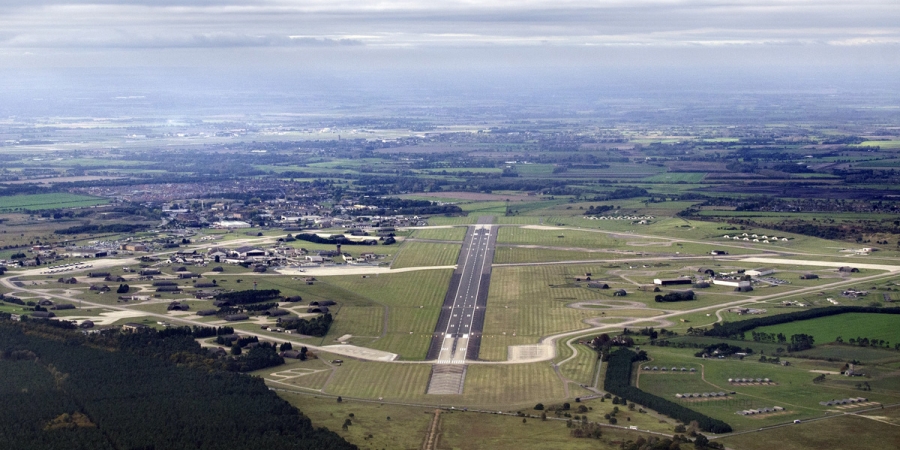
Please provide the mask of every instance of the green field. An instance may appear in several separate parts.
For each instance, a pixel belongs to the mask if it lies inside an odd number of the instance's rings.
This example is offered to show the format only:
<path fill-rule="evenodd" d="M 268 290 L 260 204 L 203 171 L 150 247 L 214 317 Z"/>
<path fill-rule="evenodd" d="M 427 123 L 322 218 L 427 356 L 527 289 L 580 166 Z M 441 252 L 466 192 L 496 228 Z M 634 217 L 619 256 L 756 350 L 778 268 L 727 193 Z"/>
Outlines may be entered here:
<path fill-rule="evenodd" d="M 530 416 L 523 424 L 522 418 L 503 410 L 504 414 L 444 409 L 440 417 L 440 432 L 437 448 L 496 449 L 536 450 L 549 448 L 582 449 L 620 449 L 618 442 L 648 437 L 645 433 L 605 427 L 602 439 L 573 439 L 564 420 L 554 420 L 554 414 L 548 414 L 549 420 L 543 421 L 536 417 L 541 412 L 523 407 L 522 412 Z M 349 441 L 363 448 L 411 449 L 420 447 L 434 415 L 435 406 L 410 406 L 379 402 L 362 402 L 347 398 L 338 403 L 334 397 L 279 391 L 278 394 L 300 410 L 312 420 L 314 426 L 323 426 L 336 432 Z M 649 429 L 670 433 L 673 427 L 666 423 L 660 424 L 650 415 L 631 412 L 624 409 L 618 414 L 623 422 L 636 425 L 642 430 Z M 584 414 L 591 421 L 604 421 L 603 415 L 611 409 L 611 403 L 593 400 L 583 403 L 592 410 Z M 351 424 L 346 431 L 342 426 L 352 413 Z M 497 430 L 506 430 L 511 432 L 501 433 Z M 576 413 L 574 403 L 571 412 Z"/>
<path fill-rule="evenodd" d="M 778 449 L 791 450 L 799 450 L 833 448 L 888 450 L 900 448 L 900 428 L 897 424 L 896 407 L 889 410 L 866 413 L 871 417 L 849 416 L 842 416 L 811 422 L 792 425 L 734 436 L 728 436 L 716 441 L 725 445 L 729 448 L 735 448 L 751 450 L 769 450 L 774 442 L 778 442 Z M 887 423 L 881 422 L 882 418 L 889 414 Z"/>
<path fill-rule="evenodd" d="M 573 261 L 594 260 L 609 259 L 616 258 L 617 254 L 600 251 L 593 251 L 561 250 L 541 248 L 530 248 L 499 246 L 496 248 L 493 263 L 498 264 L 523 263 L 538 262 Z"/>
<path fill-rule="evenodd" d="M 475 224 L 478 219 L 477 214 L 473 214 L 466 216 L 453 216 L 449 217 L 445 216 L 437 216 L 429 218 L 428 221 L 429 225 L 434 225 L 438 226 L 443 225 L 464 225 Z"/>
<path fill-rule="evenodd" d="M 47 194 L 17 195 L 0 197 L 0 212 L 25 211 L 37 211 L 41 210 L 71 208 L 92 206 L 109 203 L 107 199 L 81 195 L 62 193 Z"/>
<path fill-rule="evenodd" d="M 884 340 L 892 343 L 900 343 L 900 316 L 887 314 L 846 313 L 838 315 L 758 328 L 752 331 L 771 333 L 782 333 L 789 338 L 794 334 L 808 334 L 814 336 L 816 344 L 822 344 L 834 342 L 838 337 L 842 337 L 845 343 L 852 339 L 859 337 Z"/>
<path fill-rule="evenodd" d="M 769 358 L 778 354 L 774 344 L 762 344 L 753 342 L 727 341 L 733 345 L 753 347 L 754 353 L 744 358 L 704 359 L 694 356 L 695 349 L 670 347 L 646 347 L 651 360 L 637 366 L 656 366 L 697 368 L 698 374 L 691 374 L 641 370 L 638 381 L 641 389 L 678 402 L 711 416 L 726 421 L 739 431 L 790 422 L 795 419 L 805 420 L 820 417 L 840 411 L 818 403 L 829 399 L 864 396 L 878 402 L 893 403 L 900 400 L 900 390 L 895 383 L 875 386 L 871 391 L 861 391 L 855 387 L 861 380 L 829 374 L 824 383 L 813 383 L 817 371 L 836 372 L 844 365 L 843 361 L 810 360 L 780 357 L 790 362 L 789 366 L 760 361 L 758 354 L 763 351 Z M 708 392 L 736 392 L 727 400 L 693 402 L 675 399 L 675 393 Z M 786 408 L 785 413 L 768 416 L 748 417 L 737 415 L 735 411 L 752 408 L 777 406 Z M 727 382 L 728 378 L 770 378 L 776 385 L 733 385 Z M 893 369 L 865 366 L 872 380 L 896 380 L 891 374 Z M 703 337 L 703 345 L 722 341 Z M 879 351 L 885 355 L 893 352 Z"/>
<path fill-rule="evenodd" d="M 403 246 L 399 253 L 395 258 L 391 268 L 398 268 L 428 266 L 448 266 L 456 264 L 458 259 L 461 244 L 438 243 L 416 242 L 406 242 Z"/>
<path fill-rule="evenodd" d="M 363 448 L 382 449 L 405 449 L 418 448 L 424 439 L 433 415 L 433 408 L 402 406 L 380 403 L 361 402 L 345 399 L 339 404 L 334 397 L 323 397 L 279 391 L 279 395 L 301 411 L 312 420 L 314 427 L 325 427 L 339 434 L 345 439 Z M 342 426 L 351 413 L 352 425 L 346 430 L 342 430 Z M 271 387 L 282 388 L 278 384 Z"/>
<path fill-rule="evenodd" d="M 414 231 L 413 237 L 419 239 L 444 240 L 462 241 L 464 239 L 467 229 L 464 227 L 454 227 L 452 228 L 440 228 L 420 229 Z"/>
<path fill-rule="evenodd" d="M 327 277 L 327 283 L 364 298 L 369 302 L 350 308 L 341 308 L 335 316 L 335 323 L 322 342 L 328 344 L 338 337 L 347 334 L 357 336 L 350 342 L 400 354 L 403 359 L 421 360 L 425 357 L 449 282 L 453 270 L 425 270 L 420 271 L 362 277 L 353 276 Z"/>
<path fill-rule="evenodd" d="M 612 238 L 608 234 L 596 232 L 572 230 L 547 230 L 511 227 L 500 227 L 498 235 L 498 243 L 534 245 L 557 247 L 598 248 L 606 248 L 619 246 L 624 244 L 623 240 Z"/>
<path fill-rule="evenodd" d="M 508 345 L 535 343 L 540 337 L 565 331 L 575 330 L 588 327 L 583 320 L 601 315 L 601 310 L 580 310 L 567 307 L 568 303 L 596 298 L 599 293 L 582 287 L 564 285 L 567 276 L 574 276 L 581 267 L 561 266 L 530 266 L 526 267 L 499 267 L 494 269 L 488 298 L 481 357 L 505 359 Z M 562 285 L 552 288 L 548 283 Z"/>
<path fill-rule="evenodd" d="M 699 183 L 705 178 L 706 174 L 705 172 L 667 172 L 645 178 L 641 181 L 658 182 L 687 183 Z"/>
<path fill-rule="evenodd" d="M 594 378 L 598 368 L 598 361 L 597 353 L 592 349 L 584 345 L 575 344 L 578 351 L 577 357 L 560 366 L 561 373 L 566 377 L 578 383 L 590 386 L 593 385 Z"/>
<path fill-rule="evenodd" d="M 883 149 L 900 149 L 900 141 L 896 140 L 891 140 L 887 141 L 865 141 L 857 145 L 860 147 L 873 146 L 877 146 Z"/>

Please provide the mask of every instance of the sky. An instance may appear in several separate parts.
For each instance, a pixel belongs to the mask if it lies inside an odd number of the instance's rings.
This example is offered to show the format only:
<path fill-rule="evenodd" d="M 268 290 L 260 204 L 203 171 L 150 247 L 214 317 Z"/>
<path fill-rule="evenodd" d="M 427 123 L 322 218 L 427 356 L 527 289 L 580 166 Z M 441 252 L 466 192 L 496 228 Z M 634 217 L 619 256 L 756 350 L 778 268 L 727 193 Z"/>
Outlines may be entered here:
<path fill-rule="evenodd" d="M 691 90 L 750 88 L 762 91 L 795 90 L 895 90 L 900 73 L 900 0 L 528 0 L 386 0 L 382 1 L 332 0 L 3 0 L 0 4 L 0 85 L 8 90 L 34 92 L 43 86 L 117 89 L 126 94 L 138 86 L 177 86 L 184 89 L 214 86 L 264 91 L 264 83 L 281 90 L 292 86 L 291 79 L 310 87 L 375 90 L 379 87 L 453 91 L 473 86 L 502 85 L 498 88 L 573 89 L 596 84 L 658 91 L 678 86 Z"/>

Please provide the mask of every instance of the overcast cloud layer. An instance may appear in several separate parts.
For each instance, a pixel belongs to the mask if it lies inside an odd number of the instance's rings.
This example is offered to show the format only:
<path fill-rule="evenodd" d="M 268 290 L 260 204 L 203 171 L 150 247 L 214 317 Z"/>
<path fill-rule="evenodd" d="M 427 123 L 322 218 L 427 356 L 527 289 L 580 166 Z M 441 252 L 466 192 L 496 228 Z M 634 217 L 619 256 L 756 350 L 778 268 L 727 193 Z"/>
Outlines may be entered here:
<path fill-rule="evenodd" d="M 70 57 L 87 54 L 105 64 L 138 64 L 141 49 L 182 50 L 232 49 L 236 47 L 293 49 L 300 54 L 303 47 L 367 47 L 375 58 L 378 50 L 393 49 L 436 51 L 446 48 L 490 47 L 501 53 L 511 48 L 554 47 L 556 52 L 593 47 L 659 48 L 750 47 L 767 48 L 800 47 L 807 52 L 827 52 L 829 47 L 888 48 L 896 60 L 900 50 L 900 4 L 895 0 L 755 0 L 699 0 L 689 1 L 667 0 L 535 0 L 513 1 L 407 0 L 403 1 L 291 0 L 167 0 L 97 1 L 5 0 L 0 9 L 0 50 L 14 62 L 25 63 L 21 56 L 36 57 L 40 64 L 71 64 Z M 104 58 L 103 51 L 115 53 L 115 58 Z"/>
<path fill-rule="evenodd" d="M 471 79 L 482 79 L 482 74 L 510 73 L 569 78 L 567 82 L 576 84 L 613 75 L 625 83 L 679 76 L 683 79 L 725 82 L 754 73 L 756 80 L 780 81 L 788 86 L 809 86 L 808 80 L 828 78 L 821 86 L 856 85 L 890 90 L 900 78 L 900 2 L 896 0 L 582 0 L 374 0 L 105 0 L 3 0 L 0 4 L 0 82 L 12 88 L 36 83 L 35 70 L 52 80 L 80 70 L 202 71 L 209 78 L 287 72 L 308 77 L 358 76 L 364 73 L 396 80 L 390 73 L 443 74 L 446 87 L 462 79 L 451 74 L 466 72 Z M 406 81 L 394 82 L 397 87 L 409 86 Z"/>

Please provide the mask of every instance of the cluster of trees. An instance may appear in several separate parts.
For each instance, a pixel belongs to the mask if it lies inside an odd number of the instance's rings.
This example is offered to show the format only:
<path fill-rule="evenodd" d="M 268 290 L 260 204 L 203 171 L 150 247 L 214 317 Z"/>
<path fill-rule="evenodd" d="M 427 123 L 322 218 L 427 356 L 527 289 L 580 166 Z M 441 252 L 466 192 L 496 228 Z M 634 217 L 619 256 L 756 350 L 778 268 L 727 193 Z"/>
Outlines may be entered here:
<path fill-rule="evenodd" d="M 260 343 L 248 352 L 241 352 L 241 348 L 252 342 L 258 342 L 258 337 L 247 338 L 237 345 L 237 351 L 232 347 L 231 356 L 220 357 L 212 354 L 198 344 L 195 339 L 201 335 L 211 335 L 212 331 L 186 327 L 172 327 L 159 331 L 150 329 L 129 333 L 121 333 L 117 329 L 90 336 L 91 342 L 93 342 L 147 357 L 162 357 L 189 366 L 229 372 L 247 372 L 283 364 L 283 358 L 279 357 L 274 346 L 266 343 Z M 230 327 L 222 327 L 214 330 L 217 336 L 232 334 L 234 330 Z M 72 323 L 63 321 L 56 321 L 62 323 Z"/>
<path fill-rule="evenodd" d="M 338 244 L 345 245 L 377 245 L 377 240 L 373 239 L 360 240 L 360 241 L 351 240 L 342 235 L 333 235 L 332 237 L 326 238 L 320 236 L 316 234 L 302 233 L 295 236 L 295 239 L 316 243 L 334 245 Z"/>
<path fill-rule="evenodd" d="M 240 305 L 256 303 L 280 298 L 280 290 L 274 289 L 263 289 L 261 290 L 248 290 L 215 294 L 215 299 L 227 301 L 234 305 Z"/>
<path fill-rule="evenodd" d="M 113 233 L 132 233 L 142 231 L 148 228 L 148 225 L 142 224 L 136 224 L 114 223 L 115 224 L 95 225 L 79 225 L 53 231 L 56 234 L 70 235 L 75 234 L 82 234 Z"/>
<path fill-rule="evenodd" d="M 216 336 L 229 335 L 234 333 L 234 328 L 229 326 L 219 327 L 207 327 L 193 326 L 191 329 L 191 335 L 195 338 L 204 338 Z M 163 335 L 173 328 L 172 327 L 159 331 Z"/>
<path fill-rule="evenodd" d="M 1 301 L 9 303 L 21 305 L 25 305 L 24 301 L 16 297 L 2 294 L 0 294 L 0 301 Z"/>
<path fill-rule="evenodd" d="M 769 333 L 752 331 L 751 336 L 753 341 L 758 342 L 780 343 L 782 344 L 787 342 L 787 337 L 782 333 Z"/>
<path fill-rule="evenodd" d="M 588 422 L 585 415 L 584 419 L 576 424 L 571 419 L 567 421 L 567 426 L 571 429 L 570 433 L 572 437 L 579 438 L 583 438 L 600 439 L 602 436 L 602 427 L 600 424 L 593 422 Z M 664 448 L 669 449 L 669 446 Z"/>
<path fill-rule="evenodd" d="M 444 204 L 442 205 L 435 202 L 424 200 L 415 200 L 401 199 L 393 197 L 369 197 L 362 200 L 363 204 L 379 208 L 375 210 L 369 210 L 347 211 L 351 215 L 390 215 L 394 214 L 409 215 L 457 214 L 462 213 L 462 209 L 456 205 Z"/>
<path fill-rule="evenodd" d="M 719 343 L 717 344 L 712 344 L 704 347 L 702 351 L 695 353 L 695 357 L 703 357 L 704 355 L 729 356 L 738 353 L 743 353 L 752 354 L 753 350 L 749 347 L 744 349 L 736 346 L 725 343 Z"/>
<path fill-rule="evenodd" d="M 334 319 L 329 312 L 323 315 L 309 319 L 297 318 L 285 320 L 278 319 L 279 326 L 289 330 L 295 330 L 300 334 L 311 336 L 321 337 L 326 335 Z"/>
<path fill-rule="evenodd" d="M 284 364 L 284 359 L 278 355 L 274 345 L 266 342 L 258 343 L 258 345 L 250 347 L 248 351 L 244 352 L 243 347 L 239 346 L 240 339 L 231 349 L 231 355 L 240 355 L 241 357 L 230 360 L 229 370 L 239 372 L 250 372 L 268 367 L 272 367 Z"/>
<path fill-rule="evenodd" d="M 604 333 L 591 339 L 590 345 L 598 354 L 598 358 L 602 361 L 607 361 L 612 347 L 614 346 L 629 347 L 633 346 L 634 341 L 629 335 L 634 333 L 625 328 L 623 334 L 611 338 L 608 334 Z M 637 354 L 646 360 L 646 352 L 641 351 Z"/>
<path fill-rule="evenodd" d="M 629 440 L 621 444 L 620 449 L 623 450 L 678 450 L 682 448 L 680 444 L 687 444 L 691 443 L 690 439 L 682 435 L 676 435 L 671 438 L 663 438 L 656 436 L 641 436 L 633 441 Z M 717 447 L 703 443 L 709 440 L 703 437 L 706 441 L 701 440 L 702 435 L 698 435 L 697 439 L 694 443 L 694 448 L 698 449 L 713 448 L 722 448 L 721 444 L 716 443 Z"/>
<path fill-rule="evenodd" d="M 357 449 L 326 428 L 313 428 L 310 420 L 267 388 L 262 379 L 203 368 L 199 370 L 182 363 L 185 355 L 135 353 L 125 346 L 118 351 L 107 351 L 95 345 L 108 343 L 109 337 L 92 342 L 75 332 L 53 329 L 41 323 L 2 321 L 0 325 L 0 338 L 6 354 L 26 357 L 0 361 L 0 377 L 6 381 L 0 387 L 0 441 L 13 448 L 90 448 L 99 450 L 129 448 L 194 449 L 198 448 L 335 449 Z M 30 351 L 37 359 L 27 358 Z"/>
<path fill-rule="evenodd" d="M 671 302 L 690 301 L 695 299 L 695 294 L 691 289 L 686 291 L 675 291 L 668 293 L 664 295 L 655 295 L 655 302 Z"/>
<path fill-rule="evenodd" d="M 758 361 L 762 363 L 781 364 L 781 362 L 780 357 L 771 357 L 767 358 L 765 355 L 761 355 Z M 780 353 L 784 349 L 780 348 L 776 350 L 776 351 Z M 786 360 L 784 365 L 789 365 L 789 361 L 788 363 Z"/>
<path fill-rule="evenodd" d="M 652 340 L 656 340 L 659 336 L 672 337 L 677 336 L 678 333 L 664 328 L 657 330 L 653 327 L 646 327 L 636 331 L 624 327 L 622 334 L 626 336 L 633 335 L 639 335 L 648 337 Z"/>
<path fill-rule="evenodd" d="M 790 342 L 787 346 L 788 351 L 799 351 L 812 348 L 814 344 L 814 340 L 812 336 L 804 334 L 795 334 L 790 337 Z M 752 331 L 751 333 L 752 339 L 756 342 L 766 342 L 784 344 L 788 343 L 788 338 L 782 333 L 769 333 Z"/>
<path fill-rule="evenodd" d="M 714 323 L 712 327 L 703 331 L 703 335 L 726 338 L 737 338 L 744 339 L 744 333 L 759 327 L 793 322 L 847 313 L 900 314 L 900 308 L 887 308 L 852 306 L 831 306 L 827 307 L 811 309 L 770 316 L 760 317 L 734 322 Z"/>
<path fill-rule="evenodd" d="M 618 188 L 608 193 L 596 195 L 592 200 L 595 201 L 605 201 L 619 199 L 625 199 L 648 196 L 650 195 L 646 189 L 635 187 L 626 187 L 624 188 Z"/>
<path fill-rule="evenodd" d="M 587 208 L 586 214 L 591 215 L 595 215 L 604 213 L 613 209 L 613 206 L 609 205 L 598 205 L 596 206 L 592 205 Z"/>
<path fill-rule="evenodd" d="M 277 307 L 277 303 L 262 303 L 260 304 L 243 305 L 241 308 L 245 311 L 252 312 L 264 311 L 275 308 Z"/>
<path fill-rule="evenodd" d="M 636 352 L 623 348 L 610 354 L 604 385 L 604 390 L 635 403 L 649 408 L 683 422 L 688 423 L 696 420 L 701 430 L 716 433 L 725 433 L 733 431 L 731 426 L 721 420 L 715 419 L 658 396 L 647 393 L 631 385 L 631 378 L 633 363 L 639 358 Z"/>
<path fill-rule="evenodd" d="M 890 349 L 890 342 L 882 339 L 862 337 L 858 337 L 850 339 L 845 343 L 851 346 L 868 347 Z M 838 336 L 835 341 L 840 344 L 845 344 L 844 340 L 842 336 Z M 896 343 L 893 348 L 896 350 L 900 350 L 900 343 Z"/>
<path fill-rule="evenodd" d="M 790 352 L 807 350 L 813 348 L 814 344 L 814 337 L 810 335 L 804 334 L 793 334 L 790 339 L 790 344 L 788 344 L 787 349 Z"/>

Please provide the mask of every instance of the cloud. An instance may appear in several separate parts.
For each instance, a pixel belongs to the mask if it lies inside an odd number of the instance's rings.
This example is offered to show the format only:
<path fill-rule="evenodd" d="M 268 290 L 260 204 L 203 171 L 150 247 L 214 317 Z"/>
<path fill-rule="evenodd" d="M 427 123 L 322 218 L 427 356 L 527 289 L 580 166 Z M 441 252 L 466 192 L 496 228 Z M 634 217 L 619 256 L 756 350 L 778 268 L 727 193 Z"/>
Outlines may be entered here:
<path fill-rule="evenodd" d="M 900 41 L 900 11 L 895 0 L 736 0 L 278 0 L 4 0 L 0 6 L 0 51 L 39 49 L 70 55 L 111 51 L 140 60 L 142 49 L 178 53 L 193 50 L 207 58 L 213 49 L 228 62 L 227 52 L 245 49 L 271 53 L 282 59 L 287 52 L 310 54 L 322 51 L 352 55 L 367 54 L 370 59 L 384 58 L 389 50 L 452 52 L 478 49 L 481 58 L 498 61 L 517 52 L 551 48 L 550 53 L 583 55 L 582 49 L 649 48 L 664 49 L 780 49 L 789 47 L 810 48 L 857 48 L 893 46 Z M 493 50 L 497 57 L 483 57 Z"/>
<path fill-rule="evenodd" d="M 31 48 L 80 48 L 87 49 L 110 48 L 131 48 L 138 49 L 145 48 L 164 49 L 197 48 L 201 49 L 247 47 L 331 47 L 364 45 L 362 41 L 355 39 L 320 37 L 310 36 L 260 35 L 226 32 L 216 32 L 200 34 L 170 34 L 134 32 L 119 30 L 101 30 L 87 33 L 74 34 L 62 33 L 43 35 L 35 35 L 31 34 L 15 36 L 4 41 L 5 46 Z"/>
<path fill-rule="evenodd" d="M 340 45 L 346 35 L 365 35 L 373 38 L 345 42 L 354 45 L 364 43 L 389 46 L 442 45 L 533 45 L 539 41 L 563 45 L 605 44 L 678 45 L 682 43 L 753 42 L 765 45 L 770 42 L 803 41 L 837 42 L 861 38 L 856 29 L 880 28 L 889 38 L 900 36 L 900 11 L 895 0 L 861 0 L 850 4 L 833 0 L 771 0 L 767 1 L 673 0 L 555 0 L 487 1 L 461 0 L 404 1 L 314 0 L 245 0 L 209 1 L 165 0 L 97 1 L 7 0 L 6 13 L 0 15 L 0 28 L 16 36 L 5 40 L 8 45 L 77 46 L 150 47 L 170 45 L 175 48 L 194 46 L 198 48 L 240 46 Z M 301 41 L 288 36 L 305 36 Z"/>

